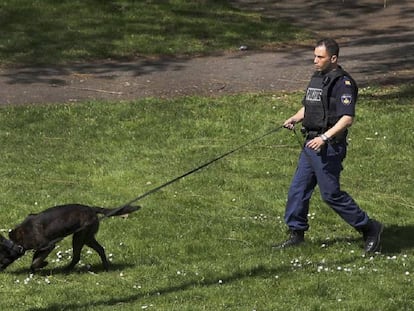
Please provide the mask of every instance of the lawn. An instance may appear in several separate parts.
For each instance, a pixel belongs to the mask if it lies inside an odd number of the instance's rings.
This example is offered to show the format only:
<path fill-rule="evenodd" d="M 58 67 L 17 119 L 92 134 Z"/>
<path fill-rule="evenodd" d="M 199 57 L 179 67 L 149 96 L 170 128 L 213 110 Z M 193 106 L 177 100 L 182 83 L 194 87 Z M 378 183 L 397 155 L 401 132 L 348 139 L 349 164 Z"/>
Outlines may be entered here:
<path fill-rule="evenodd" d="M 126 219 L 112 218 L 103 221 L 97 238 L 104 246 L 112 264 L 109 272 L 102 271 L 98 256 L 85 247 L 81 261 L 73 273 L 63 274 L 62 267 L 70 261 L 70 239 L 65 239 L 49 257 L 49 266 L 32 276 L 28 270 L 31 258 L 30 251 L 0 274 L 0 309 L 5 310 L 346 310 L 413 310 L 413 301 L 414 227 L 412 183 L 414 169 L 413 158 L 414 134 L 411 124 L 414 114 L 412 99 L 414 92 L 413 84 L 393 88 L 367 88 L 361 90 L 357 121 L 351 130 L 348 158 L 344 162 L 343 186 L 371 215 L 385 223 L 382 253 L 365 257 L 360 236 L 326 206 L 315 192 L 309 217 L 311 226 L 305 246 L 296 249 L 272 250 L 271 244 L 286 238 L 283 216 L 286 195 L 300 149 L 293 133 L 282 129 L 139 201 L 143 208 Z M 299 107 L 301 95 L 279 93 L 271 95 L 243 95 L 214 98 L 185 97 L 170 100 L 152 99 L 128 102 L 70 104 L 6 107 L 0 108 L 0 165 L 2 214 L 0 228 L 3 235 L 29 213 L 38 212 L 53 205 L 74 202 L 107 207 L 118 206 L 278 126 Z"/>
<path fill-rule="evenodd" d="M 334 310 L 413 310 L 414 219 L 412 202 L 414 133 L 412 126 L 414 85 L 389 88 L 366 88 L 361 90 L 357 121 L 351 130 L 349 149 L 342 178 L 343 186 L 371 216 L 385 223 L 381 254 L 364 256 L 361 238 L 321 201 L 317 191 L 313 197 L 306 245 L 297 249 L 272 250 L 271 245 L 284 239 L 286 234 L 283 218 L 286 195 L 300 149 L 294 133 L 282 129 L 140 200 L 143 209 L 125 218 L 103 219 L 97 238 L 104 246 L 111 263 L 110 272 L 103 272 L 98 255 L 86 248 L 82 251 L 82 260 L 72 273 L 65 274 L 62 269 L 71 259 L 70 238 L 63 240 L 49 258 L 49 265 L 34 275 L 29 272 L 31 251 L 0 273 L 0 309 L 8 310 Z M 4 235 L 30 213 L 36 213 L 54 205 L 75 202 L 104 207 L 116 207 L 276 128 L 299 107 L 302 93 L 224 96 L 216 98 L 187 97 L 168 100 L 148 99 L 131 102 L 90 102 L 71 104 L 0 107 L 1 208 L 0 233 Z M 308 33 L 281 21 L 264 18 L 257 13 L 241 12 L 218 0 L 192 1 L 51 1 L 3 0 L 0 6 L 0 65 L 61 64 L 71 62 L 141 57 L 150 57 L 220 53 L 244 45 L 260 49 L 281 44 L 298 44 L 310 38 Z"/>
<path fill-rule="evenodd" d="M 4 65 L 13 64 L 60 64 L 70 62 L 130 58 L 141 56 L 168 56 L 208 54 L 238 49 L 243 44 L 252 49 L 258 49 L 290 44 L 301 44 L 311 37 L 309 33 L 280 20 L 265 18 L 258 13 L 241 11 L 231 7 L 227 1 L 208 0 L 200 1 L 175 0 L 171 1 L 158 0 L 136 1 L 115 0 L 111 1 L 61 1 L 3 0 L 0 6 L 0 64 Z"/>

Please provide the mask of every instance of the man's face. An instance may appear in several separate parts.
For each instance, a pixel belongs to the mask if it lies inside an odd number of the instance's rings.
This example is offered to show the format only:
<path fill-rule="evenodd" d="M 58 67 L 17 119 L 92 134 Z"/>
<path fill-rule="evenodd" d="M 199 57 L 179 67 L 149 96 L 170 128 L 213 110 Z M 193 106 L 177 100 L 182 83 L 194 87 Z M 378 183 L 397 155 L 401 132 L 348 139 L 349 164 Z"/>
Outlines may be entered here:
<path fill-rule="evenodd" d="M 315 57 L 314 59 L 314 63 L 316 71 L 327 72 L 329 71 L 336 65 L 337 57 L 336 55 L 330 56 L 327 51 L 325 46 L 319 46 L 315 48 L 314 53 Z"/>

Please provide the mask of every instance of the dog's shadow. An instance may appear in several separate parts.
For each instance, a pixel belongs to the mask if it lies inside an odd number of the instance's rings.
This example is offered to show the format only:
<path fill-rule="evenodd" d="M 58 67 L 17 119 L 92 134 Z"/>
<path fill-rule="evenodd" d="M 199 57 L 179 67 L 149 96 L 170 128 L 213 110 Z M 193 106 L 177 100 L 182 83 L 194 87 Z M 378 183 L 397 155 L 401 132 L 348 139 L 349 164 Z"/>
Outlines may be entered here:
<path fill-rule="evenodd" d="M 101 264 L 97 263 L 96 265 L 77 266 L 71 270 L 67 270 L 65 266 L 52 267 L 46 268 L 41 269 L 34 272 L 35 275 L 44 277 L 52 275 L 65 275 L 73 274 L 96 273 L 103 273 L 115 271 L 122 271 L 133 266 L 132 264 L 118 263 L 114 263 L 110 264 L 108 272 L 105 270 Z M 15 270 L 9 271 L 10 274 L 19 275 L 26 275 L 32 272 L 27 268 L 22 267 Z"/>

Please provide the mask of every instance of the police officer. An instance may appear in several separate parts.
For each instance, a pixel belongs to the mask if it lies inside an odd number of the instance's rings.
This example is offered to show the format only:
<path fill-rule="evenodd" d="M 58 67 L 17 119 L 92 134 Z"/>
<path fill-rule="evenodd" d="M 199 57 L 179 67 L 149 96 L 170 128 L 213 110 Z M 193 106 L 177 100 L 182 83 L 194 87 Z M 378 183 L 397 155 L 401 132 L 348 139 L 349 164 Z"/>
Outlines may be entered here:
<path fill-rule="evenodd" d="M 342 162 L 346 155 L 348 127 L 352 125 L 355 114 L 355 107 L 358 91 L 357 85 L 350 75 L 338 65 L 339 47 L 335 40 L 327 38 L 317 42 L 314 51 L 314 64 L 316 70 L 311 79 L 302 102 L 303 106 L 298 112 L 284 122 L 284 127 L 293 130 L 296 123 L 302 122 L 305 139 L 305 143 L 300 155 L 298 165 L 289 190 L 285 213 L 285 221 L 289 229 L 290 235 L 288 239 L 275 247 L 282 248 L 295 246 L 304 242 L 304 232 L 309 229 L 308 220 L 309 204 L 314 188 L 318 185 L 323 200 L 350 225 L 361 233 L 365 242 L 365 252 L 370 253 L 378 251 L 383 225 L 379 222 L 369 218 L 365 211 L 360 208 L 350 195 L 340 189 L 339 179 L 342 168 Z"/>

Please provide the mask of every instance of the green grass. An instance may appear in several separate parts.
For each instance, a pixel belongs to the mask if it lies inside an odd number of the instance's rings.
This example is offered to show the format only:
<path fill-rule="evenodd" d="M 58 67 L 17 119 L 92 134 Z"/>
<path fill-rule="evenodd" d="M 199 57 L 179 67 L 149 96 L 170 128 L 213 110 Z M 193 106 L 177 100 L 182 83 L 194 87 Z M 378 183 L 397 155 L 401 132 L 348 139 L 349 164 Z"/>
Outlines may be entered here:
<path fill-rule="evenodd" d="M 313 196 L 307 242 L 304 247 L 273 252 L 269 245 L 286 237 L 283 215 L 287 191 L 300 149 L 292 132 L 282 130 L 142 200 L 143 209 L 126 219 L 116 218 L 103 220 L 98 236 L 112 262 L 111 272 L 102 272 L 97 254 L 83 250 L 81 263 L 71 274 L 63 274 L 61 268 L 70 261 L 70 239 L 65 239 L 50 256 L 48 267 L 33 276 L 28 273 L 31 257 L 29 253 L 0 273 L 0 309 L 5 310 L 344 310 L 413 310 L 413 302 L 414 226 L 412 185 L 414 168 L 412 153 L 414 138 L 411 121 L 414 117 L 413 102 L 414 89 L 412 84 L 395 88 L 361 90 L 357 121 L 351 131 L 351 140 L 343 174 L 343 185 L 369 214 L 385 223 L 382 255 L 364 257 L 360 236 L 320 201 L 318 193 Z M 0 228 L 4 234 L 27 215 L 57 204 L 76 202 L 107 207 L 119 205 L 279 125 L 299 107 L 301 94 L 245 95 L 216 98 L 193 97 L 170 100 L 151 99 L 134 102 L 107 103 L 95 102 L 80 104 L 4 107 L 0 108 L 1 208 Z"/>
<path fill-rule="evenodd" d="M 248 45 L 251 49 L 272 46 L 300 43 L 310 38 L 309 33 L 294 27 L 283 21 L 265 18 L 257 13 L 245 12 L 232 8 L 227 1 L 210 0 L 198 1 L 175 0 L 171 1 L 127 1 L 123 0 L 107 1 L 54 1 L 4 0 L 0 5 L 0 64 L 58 64 L 68 62 L 114 58 L 129 58 L 137 56 L 203 54 L 238 49 L 240 45 Z"/>

